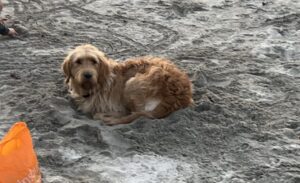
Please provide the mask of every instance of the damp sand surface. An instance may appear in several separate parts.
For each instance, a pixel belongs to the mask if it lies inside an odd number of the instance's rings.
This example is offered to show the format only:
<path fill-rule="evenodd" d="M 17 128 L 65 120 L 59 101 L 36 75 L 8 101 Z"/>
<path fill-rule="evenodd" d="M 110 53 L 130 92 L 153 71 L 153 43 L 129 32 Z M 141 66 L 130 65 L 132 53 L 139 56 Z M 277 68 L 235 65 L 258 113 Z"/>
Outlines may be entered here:
<path fill-rule="evenodd" d="M 20 35 L 15 39 L 0 36 L 0 136 L 2 137 L 16 120 L 25 120 L 30 128 L 40 164 L 44 182 L 49 183 L 203 183 L 209 182 L 232 183 L 252 182 L 257 183 L 293 183 L 300 182 L 300 58 L 300 2 L 296 0 L 155 0 L 151 1 L 141 0 L 83 0 L 16 0 L 12 1 L 4 0 L 5 8 L 1 15 L 11 19 L 7 24 L 16 28 Z M 83 43 L 91 43 L 106 52 L 109 57 L 119 60 L 142 55 L 153 55 L 167 57 L 188 73 L 194 83 L 194 93 L 195 107 L 178 111 L 166 118 L 158 120 L 151 120 L 142 118 L 131 124 L 108 127 L 99 121 L 95 121 L 77 111 L 72 104 L 63 85 L 63 75 L 60 70 L 60 65 L 69 50 Z"/>

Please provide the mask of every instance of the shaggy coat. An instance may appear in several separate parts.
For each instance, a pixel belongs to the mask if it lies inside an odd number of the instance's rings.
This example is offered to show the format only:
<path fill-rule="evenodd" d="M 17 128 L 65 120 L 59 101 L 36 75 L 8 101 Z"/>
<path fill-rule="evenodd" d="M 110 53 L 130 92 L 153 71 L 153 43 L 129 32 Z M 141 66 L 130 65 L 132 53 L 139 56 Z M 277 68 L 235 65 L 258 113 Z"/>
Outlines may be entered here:
<path fill-rule="evenodd" d="M 179 109 L 187 107 L 193 104 L 192 93 L 192 86 L 188 76 L 168 60 L 161 58 L 148 56 L 130 59 L 124 62 L 118 63 L 106 57 L 105 54 L 92 45 L 83 45 L 77 47 L 67 55 L 62 65 L 65 76 L 65 81 L 68 86 L 71 96 L 75 101 L 81 111 L 92 114 L 95 119 L 99 119 L 109 125 L 122 124 L 129 123 L 142 116 L 150 118 L 162 118 Z"/>

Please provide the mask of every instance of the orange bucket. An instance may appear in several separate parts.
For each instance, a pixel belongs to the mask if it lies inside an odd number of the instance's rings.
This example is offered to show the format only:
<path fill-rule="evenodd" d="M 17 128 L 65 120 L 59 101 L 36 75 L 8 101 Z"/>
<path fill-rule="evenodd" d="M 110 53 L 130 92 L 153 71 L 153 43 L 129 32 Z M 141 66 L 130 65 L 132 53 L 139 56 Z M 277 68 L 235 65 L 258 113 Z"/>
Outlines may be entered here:
<path fill-rule="evenodd" d="M 5 136 L 0 143 L 0 183 L 41 183 L 41 176 L 37 159 L 36 154 L 33 148 L 32 140 L 30 132 L 27 126 L 24 122 L 16 122 L 13 126 Z"/>

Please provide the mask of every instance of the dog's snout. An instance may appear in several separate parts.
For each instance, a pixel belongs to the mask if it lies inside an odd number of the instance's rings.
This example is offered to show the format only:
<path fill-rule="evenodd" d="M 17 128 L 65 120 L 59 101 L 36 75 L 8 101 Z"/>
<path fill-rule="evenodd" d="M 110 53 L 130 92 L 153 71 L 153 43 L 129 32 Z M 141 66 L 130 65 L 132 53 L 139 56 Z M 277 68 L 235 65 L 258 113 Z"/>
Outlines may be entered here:
<path fill-rule="evenodd" d="M 88 79 L 92 78 L 92 74 L 87 72 L 85 73 L 83 73 L 84 78 Z"/>

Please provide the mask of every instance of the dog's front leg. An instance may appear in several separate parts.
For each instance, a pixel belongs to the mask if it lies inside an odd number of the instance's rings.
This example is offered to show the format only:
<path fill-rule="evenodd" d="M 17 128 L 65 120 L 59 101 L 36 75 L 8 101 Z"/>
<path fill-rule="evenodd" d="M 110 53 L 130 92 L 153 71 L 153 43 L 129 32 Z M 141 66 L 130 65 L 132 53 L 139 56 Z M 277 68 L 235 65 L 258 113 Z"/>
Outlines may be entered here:
<path fill-rule="evenodd" d="M 119 114 L 117 112 L 115 117 L 113 114 L 109 113 L 96 113 L 93 117 L 93 119 L 97 120 L 101 120 L 103 122 L 107 125 L 111 126 L 116 124 L 120 124 L 117 122 L 115 122 L 116 118 L 122 116 Z"/>
<path fill-rule="evenodd" d="M 109 117 L 105 114 L 107 113 L 97 113 L 93 115 L 93 119 L 98 120 L 102 120 L 106 117 Z"/>
<path fill-rule="evenodd" d="M 107 125 L 113 125 L 121 123 L 119 122 L 115 122 L 119 120 L 118 119 L 123 117 L 124 115 L 124 113 L 118 112 L 110 112 L 108 113 L 96 113 L 93 117 L 93 119 L 97 120 L 101 120 L 102 121 Z"/>
<path fill-rule="evenodd" d="M 102 116 L 103 118 L 101 119 L 105 124 L 110 126 L 114 125 L 123 124 L 127 124 L 132 122 L 142 116 L 149 117 L 147 118 L 152 118 L 151 114 L 150 114 L 147 112 L 136 112 L 132 113 L 126 116 L 121 116 L 117 117 L 113 116 L 107 117 L 109 116 Z"/>

